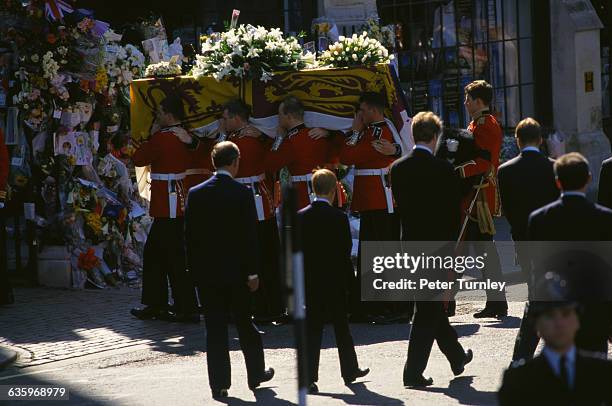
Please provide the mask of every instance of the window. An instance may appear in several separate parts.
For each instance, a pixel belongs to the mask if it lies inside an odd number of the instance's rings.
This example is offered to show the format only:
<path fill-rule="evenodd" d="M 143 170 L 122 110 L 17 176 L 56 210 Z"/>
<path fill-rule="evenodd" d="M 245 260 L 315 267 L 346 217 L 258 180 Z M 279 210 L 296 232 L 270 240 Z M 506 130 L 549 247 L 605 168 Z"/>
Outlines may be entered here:
<path fill-rule="evenodd" d="M 532 0 L 450 0 L 445 1 L 411 0 L 379 0 L 378 5 L 381 18 L 384 22 L 398 22 L 402 24 L 403 49 L 398 54 L 398 66 L 402 85 L 407 92 L 412 114 L 424 110 L 431 110 L 440 115 L 448 126 L 465 127 L 470 119 L 463 105 L 463 87 L 472 80 L 483 79 L 491 83 L 495 90 L 493 109 L 506 130 L 511 131 L 521 118 L 535 115 L 534 108 L 535 79 L 533 65 L 532 12 Z"/>

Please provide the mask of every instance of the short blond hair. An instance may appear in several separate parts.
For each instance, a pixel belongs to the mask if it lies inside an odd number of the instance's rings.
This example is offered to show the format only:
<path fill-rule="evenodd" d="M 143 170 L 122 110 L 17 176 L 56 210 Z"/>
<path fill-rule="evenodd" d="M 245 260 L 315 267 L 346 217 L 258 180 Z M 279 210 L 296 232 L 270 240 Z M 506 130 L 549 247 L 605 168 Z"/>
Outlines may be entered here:
<path fill-rule="evenodd" d="M 441 119 L 435 114 L 429 111 L 417 113 L 412 119 L 411 127 L 413 138 L 415 142 L 423 142 L 428 143 L 441 134 L 443 127 Z"/>
<path fill-rule="evenodd" d="M 336 184 L 337 180 L 336 175 L 331 170 L 325 169 L 319 169 L 314 172 L 312 178 L 312 186 L 314 191 L 316 195 L 327 195 L 331 193 L 336 188 Z"/>
<path fill-rule="evenodd" d="M 519 122 L 515 130 L 515 135 L 521 143 L 526 144 L 536 143 L 541 141 L 541 126 L 534 118 L 528 117 Z"/>

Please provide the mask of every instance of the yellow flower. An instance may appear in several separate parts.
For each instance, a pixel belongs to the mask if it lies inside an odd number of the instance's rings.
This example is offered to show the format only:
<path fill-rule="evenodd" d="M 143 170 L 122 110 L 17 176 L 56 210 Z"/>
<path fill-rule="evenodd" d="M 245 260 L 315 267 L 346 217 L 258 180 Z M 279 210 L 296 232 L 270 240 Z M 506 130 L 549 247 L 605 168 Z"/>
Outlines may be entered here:
<path fill-rule="evenodd" d="M 95 91 L 98 92 L 105 90 L 108 84 L 108 76 L 103 66 L 99 67 L 96 74 L 96 78 Z"/>

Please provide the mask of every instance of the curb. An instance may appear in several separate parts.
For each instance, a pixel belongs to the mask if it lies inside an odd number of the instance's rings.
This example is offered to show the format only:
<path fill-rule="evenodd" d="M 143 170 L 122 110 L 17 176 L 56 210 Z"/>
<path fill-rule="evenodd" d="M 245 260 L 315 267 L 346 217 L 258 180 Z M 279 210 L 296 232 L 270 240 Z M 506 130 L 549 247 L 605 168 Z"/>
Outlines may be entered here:
<path fill-rule="evenodd" d="M 15 351 L 8 349 L 10 348 L 0 346 L 0 370 L 7 367 L 13 363 L 17 358 L 17 354 Z"/>

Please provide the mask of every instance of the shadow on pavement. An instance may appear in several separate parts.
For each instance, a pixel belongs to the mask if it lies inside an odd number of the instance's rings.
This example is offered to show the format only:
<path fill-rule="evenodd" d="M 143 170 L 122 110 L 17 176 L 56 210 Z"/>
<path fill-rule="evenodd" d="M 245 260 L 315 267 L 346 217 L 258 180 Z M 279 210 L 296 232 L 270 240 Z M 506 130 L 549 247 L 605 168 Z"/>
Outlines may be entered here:
<path fill-rule="evenodd" d="M 485 391 L 478 391 L 472 387 L 474 376 L 461 376 L 450 381 L 448 388 L 443 388 L 429 387 L 415 390 L 430 392 L 440 393 L 457 400 L 460 404 L 469 405 L 493 405 L 497 404 L 497 392 Z"/>
<path fill-rule="evenodd" d="M 340 394 L 336 393 L 320 392 L 314 396 L 324 396 L 344 401 L 346 404 L 353 405 L 402 405 L 406 404 L 402 400 L 382 395 L 368 390 L 364 382 L 349 385 L 349 388 L 354 394 Z M 312 404 L 318 404 L 315 400 Z"/>
<path fill-rule="evenodd" d="M 497 320 L 493 322 L 489 323 L 483 324 L 484 327 L 495 328 L 503 328 L 512 329 L 519 328 L 522 319 L 520 317 L 512 316 L 506 316 L 501 320 Z"/>
<path fill-rule="evenodd" d="M 235 397 L 229 396 L 228 398 L 224 399 L 217 400 L 217 402 L 222 404 L 226 404 L 230 406 L 247 406 L 260 405 L 283 406 L 292 406 L 295 404 L 287 400 L 277 398 L 276 393 L 273 389 L 269 388 L 262 388 L 254 392 L 255 397 L 257 401 L 246 401 Z"/>
<path fill-rule="evenodd" d="M 475 323 L 465 324 L 461 324 L 453 323 L 452 325 L 455 329 L 456 330 L 459 337 L 463 337 L 472 335 L 477 333 L 482 325 Z"/>
<path fill-rule="evenodd" d="M 48 385 L 54 387 L 65 387 L 69 393 L 69 400 L 45 400 L 43 404 L 54 405 L 54 404 L 63 405 L 68 404 L 81 406 L 86 405 L 90 406 L 107 405 L 113 403 L 109 398 L 101 398 L 97 396 L 95 399 L 85 394 L 79 392 L 75 390 L 68 385 L 60 383 L 44 380 L 34 375 L 24 375 L 18 374 L 18 369 L 10 368 L 0 373 L 0 385 L 12 386 L 35 385 Z M 13 401 L 3 400 L 0 403 L 4 406 L 22 406 L 31 405 L 33 406 L 40 405 L 41 400 L 17 400 Z M 8 379 L 7 376 L 17 375 Z"/>

